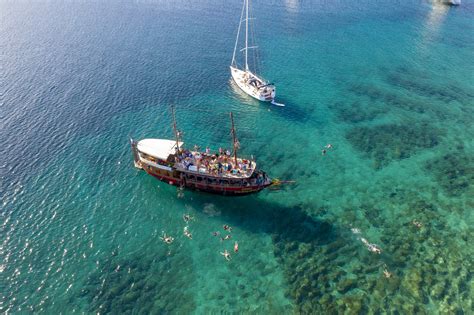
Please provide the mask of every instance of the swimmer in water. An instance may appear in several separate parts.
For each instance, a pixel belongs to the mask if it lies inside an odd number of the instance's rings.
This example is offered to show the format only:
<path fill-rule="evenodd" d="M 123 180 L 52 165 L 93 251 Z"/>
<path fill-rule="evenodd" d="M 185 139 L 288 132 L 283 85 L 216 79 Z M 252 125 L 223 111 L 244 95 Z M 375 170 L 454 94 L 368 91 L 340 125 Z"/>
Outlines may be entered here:
<path fill-rule="evenodd" d="M 216 231 L 212 233 L 214 237 L 215 236 L 219 236 L 220 234 L 220 232 Z"/>
<path fill-rule="evenodd" d="M 418 228 L 420 228 L 424 225 L 422 223 L 416 220 L 413 220 L 412 223 L 414 225 Z"/>
<path fill-rule="evenodd" d="M 369 250 L 369 251 L 379 254 L 381 254 L 382 250 L 375 244 L 368 244 L 367 246 Z"/>
<path fill-rule="evenodd" d="M 364 238 L 359 239 L 366 245 L 368 246 L 369 245 L 368 241 Z"/>
<path fill-rule="evenodd" d="M 223 250 L 225 251 L 220 253 L 222 255 L 223 255 L 226 260 L 229 261 L 231 260 L 231 256 L 229 252 L 227 250 Z"/>
<path fill-rule="evenodd" d="M 323 157 L 327 152 L 326 149 L 323 149 L 322 152 Z"/>
<path fill-rule="evenodd" d="M 327 149 L 332 149 L 333 148 L 332 144 L 328 144 L 324 147 Z"/>
<path fill-rule="evenodd" d="M 356 228 L 351 228 L 352 233 L 355 234 L 360 234 L 361 233 L 360 229 Z"/>
<path fill-rule="evenodd" d="M 234 246 L 234 252 L 237 253 L 239 249 L 239 246 L 237 241 L 235 241 Z"/>
<path fill-rule="evenodd" d="M 189 232 L 188 227 L 187 225 L 185 228 L 184 226 L 184 229 L 183 234 L 190 239 L 192 239 L 192 234 Z"/>
<path fill-rule="evenodd" d="M 161 236 L 160 238 L 163 242 L 167 244 L 171 244 L 174 240 L 174 238 L 168 235 L 167 237 L 166 233 L 163 232 L 162 238 Z"/>
<path fill-rule="evenodd" d="M 229 232 L 233 231 L 232 230 L 232 228 L 228 225 L 223 225 L 223 229 Z"/>
<path fill-rule="evenodd" d="M 231 239 L 231 235 L 226 235 L 225 237 L 221 238 L 221 241 L 227 240 Z"/>
<path fill-rule="evenodd" d="M 387 267 L 385 264 L 384 267 L 383 273 L 386 278 L 390 278 L 392 277 L 392 273 L 388 271 Z"/>
<path fill-rule="evenodd" d="M 193 217 L 192 217 L 188 214 L 184 214 L 183 216 L 183 220 L 187 223 L 193 219 Z"/>

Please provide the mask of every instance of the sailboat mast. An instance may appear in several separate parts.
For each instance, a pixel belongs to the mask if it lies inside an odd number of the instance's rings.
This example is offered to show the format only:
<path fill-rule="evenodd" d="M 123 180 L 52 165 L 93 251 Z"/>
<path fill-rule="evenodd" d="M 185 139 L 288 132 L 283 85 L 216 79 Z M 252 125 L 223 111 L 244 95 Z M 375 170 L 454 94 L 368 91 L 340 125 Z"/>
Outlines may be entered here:
<path fill-rule="evenodd" d="M 235 166 L 236 168 L 238 164 L 237 159 L 237 142 L 235 129 L 234 125 L 233 114 L 234 113 L 230 112 L 231 124 L 231 132 L 233 140 L 233 152 L 234 158 Z"/>
<path fill-rule="evenodd" d="M 233 55 L 231 65 L 235 66 L 237 65 L 235 60 L 236 56 L 236 54 L 239 38 L 240 37 L 241 25 L 242 24 L 245 7 L 245 1 L 242 7 L 239 23 L 239 24 L 236 41 L 234 47 Z"/>
<path fill-rule="evenodd" d="M 248 17 L 249 4 L 249 0 L 245 0 L 246 2 L 246 27 L 245 44 L 245 70 L 247 71 L 249 70 L 248 65 L 248 23 L 249 15 Z"/>
<path fill-rule="evenodd" d="M 171 108 L 172 110 L 173 128 L 174 133 L 176 142 L 176 149 L 178 153 L 179 151 L 179 132 L 177 128 L 176 118 L 175 113 L 175 109 L 174 104 Z"/>

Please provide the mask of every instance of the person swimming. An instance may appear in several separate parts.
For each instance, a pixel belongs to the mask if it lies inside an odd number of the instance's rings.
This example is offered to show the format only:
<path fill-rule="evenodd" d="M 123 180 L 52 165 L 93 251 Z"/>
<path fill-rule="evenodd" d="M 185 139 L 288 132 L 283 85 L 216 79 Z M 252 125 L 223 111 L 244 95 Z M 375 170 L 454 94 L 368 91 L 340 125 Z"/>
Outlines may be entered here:
<path fill-rule="evenodd" d="M 360 237 L 361 242 L 367 247 L 369 251 L 379 254 L 383 251 L 375 244 L 369 243 L 366 238 Z"/>
<path fill-rule="evenodd" d="M 324 149 L 321 151 L 323 156 L 328 152 L 326 151 L 328 150 Z"/>
<path fill-rule="evenodd" d="M 234 252 L 237 253 L 239 249 L 239 246 L 237 241 L 235 241 L 234 246 Z"/>
<path fill-rule="evenodd" d="M 164 231 L 162 235 L 160 238 L 163 242 L 167 244 L 171 244 L 174 240 L 174 238 L 168 235 L 168 237 Z"/>
<path fill-rule="evenodd" d="M 226 225 L 223 225 L 223 229 L 229 232 L 233 231 L 232 230 L 232 228 L 228 225 L 224 224 Z"/>
<path fill-rule="evenodd" d="M 332 144 L 328 144 L 324 147 L 327 149 L 332 149 L 333 148 Z"/>
<path fill-rule="evenodd" d="M 422 223 L 414 219 L 412 222 L 412 224 L 416 226 L 417 228 L 421 228 L 423 225 Z"/>
<path fill-rule="evenodd" d="M 225 251 L 220 253 L 222 255 L 223 255 L 226 260 L 229 261 L 231 260 L 231 256 L 229 252 L 227 250 L 223 250 Z"/>
<path fill-rule="evenodd" d="M 193 217 L 191 215 L 187 214 L 183 214 L 183 220 L 187 223 L 193 219 Z"/>
<path fill-rule="evenodd" d="M 387 267 L 385 264 L 384 267 L 383 273 L 386 278 L 390 278 L 392 277 L 392 273 L 388 271 Z"/>
<path fill-rule="evenodd" d="M 365 238 L 361 237 L 360 239 L 362 242 L 363 243 L 366 245 L 369 245 L 369 243 Z"/>
<path fill-rule="evenodd" d="M 189 232 L 188 227 L 189 226 L 185 226 L 183 232 L 184 235 L 190 239 L 192 239 L 192 234 Z"/>
<path fill-rule="evenodd" d="M 367 247 L 369 251 L 379 254 L 381 254 L 382 250 L 375 244 L 368 244 Z"/>
<path fill-rule="evenodd" d="M 216 231 L 211 234 L 214 236 L 219 236 L 220 234 L 220 232 Z"/>
<path fill-rule="evenodd" d="M 232 236 L 230 235 L 226 235 L 225 237 L 221 238 L 221 241 L 227 240 L 231 239 Z"/>
<path fill-rule="evenodd" d="M 361 233 L 360 229 L 356 228 L 351 228 L 352 233 L 355 234 L 361 234 Z"/>

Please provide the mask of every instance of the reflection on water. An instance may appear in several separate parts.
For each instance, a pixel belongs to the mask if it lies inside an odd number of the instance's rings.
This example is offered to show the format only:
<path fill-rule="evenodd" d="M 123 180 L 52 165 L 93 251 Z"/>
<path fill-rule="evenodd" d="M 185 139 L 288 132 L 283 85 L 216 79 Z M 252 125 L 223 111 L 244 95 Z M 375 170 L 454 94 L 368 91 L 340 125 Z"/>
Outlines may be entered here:
<path fill-rule="evenodd" d="M 299 5 L 299 0 L 285 0 L 285 7 L 287 12 L 291 14 L 296 14 L 299 12 L 299 8 L 300 4 Z"/>
<path fill-rule="evenodd" d="M 240 102 L 246 105 L 248 105 L 247 111 L 258 111 L 259 109 L 260 102 L 254 99 L 239 88 L 232 78 L 229 79 L 229 84 L 233 93 L 234 93 L 233 96 Z"/>
<path fill-rule="evenodd" d="M 427 17 L 426 21 L 422 30 L 422 40 L 421 45 L 424 46 L 435 39 L 439 32 L 450 8 L 450 7 L 443 3 L 439 1 L 433 1 L 431 4 L 431 10 Z"/>

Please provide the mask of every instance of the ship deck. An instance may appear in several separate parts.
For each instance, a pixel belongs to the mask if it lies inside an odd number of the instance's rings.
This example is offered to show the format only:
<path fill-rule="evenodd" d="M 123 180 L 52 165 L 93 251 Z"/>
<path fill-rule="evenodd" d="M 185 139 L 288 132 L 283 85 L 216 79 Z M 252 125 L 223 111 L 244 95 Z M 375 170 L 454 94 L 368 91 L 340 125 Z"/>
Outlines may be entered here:
<path fill-rule="evenodd" d="M 178 158 L 179 162 L 176 162 L 174 166 L 177 170 L 188 173 L 193 173 L 220 178 L 241 179 L 245 179 L 251 177 L 256 168 L 256 163 L 247 159 L 237 158 L 237 165 L 235 165 L 234 158 L 231 156 L 224 154 L 210 154 L 203 152 L 185 150 Z"/>

